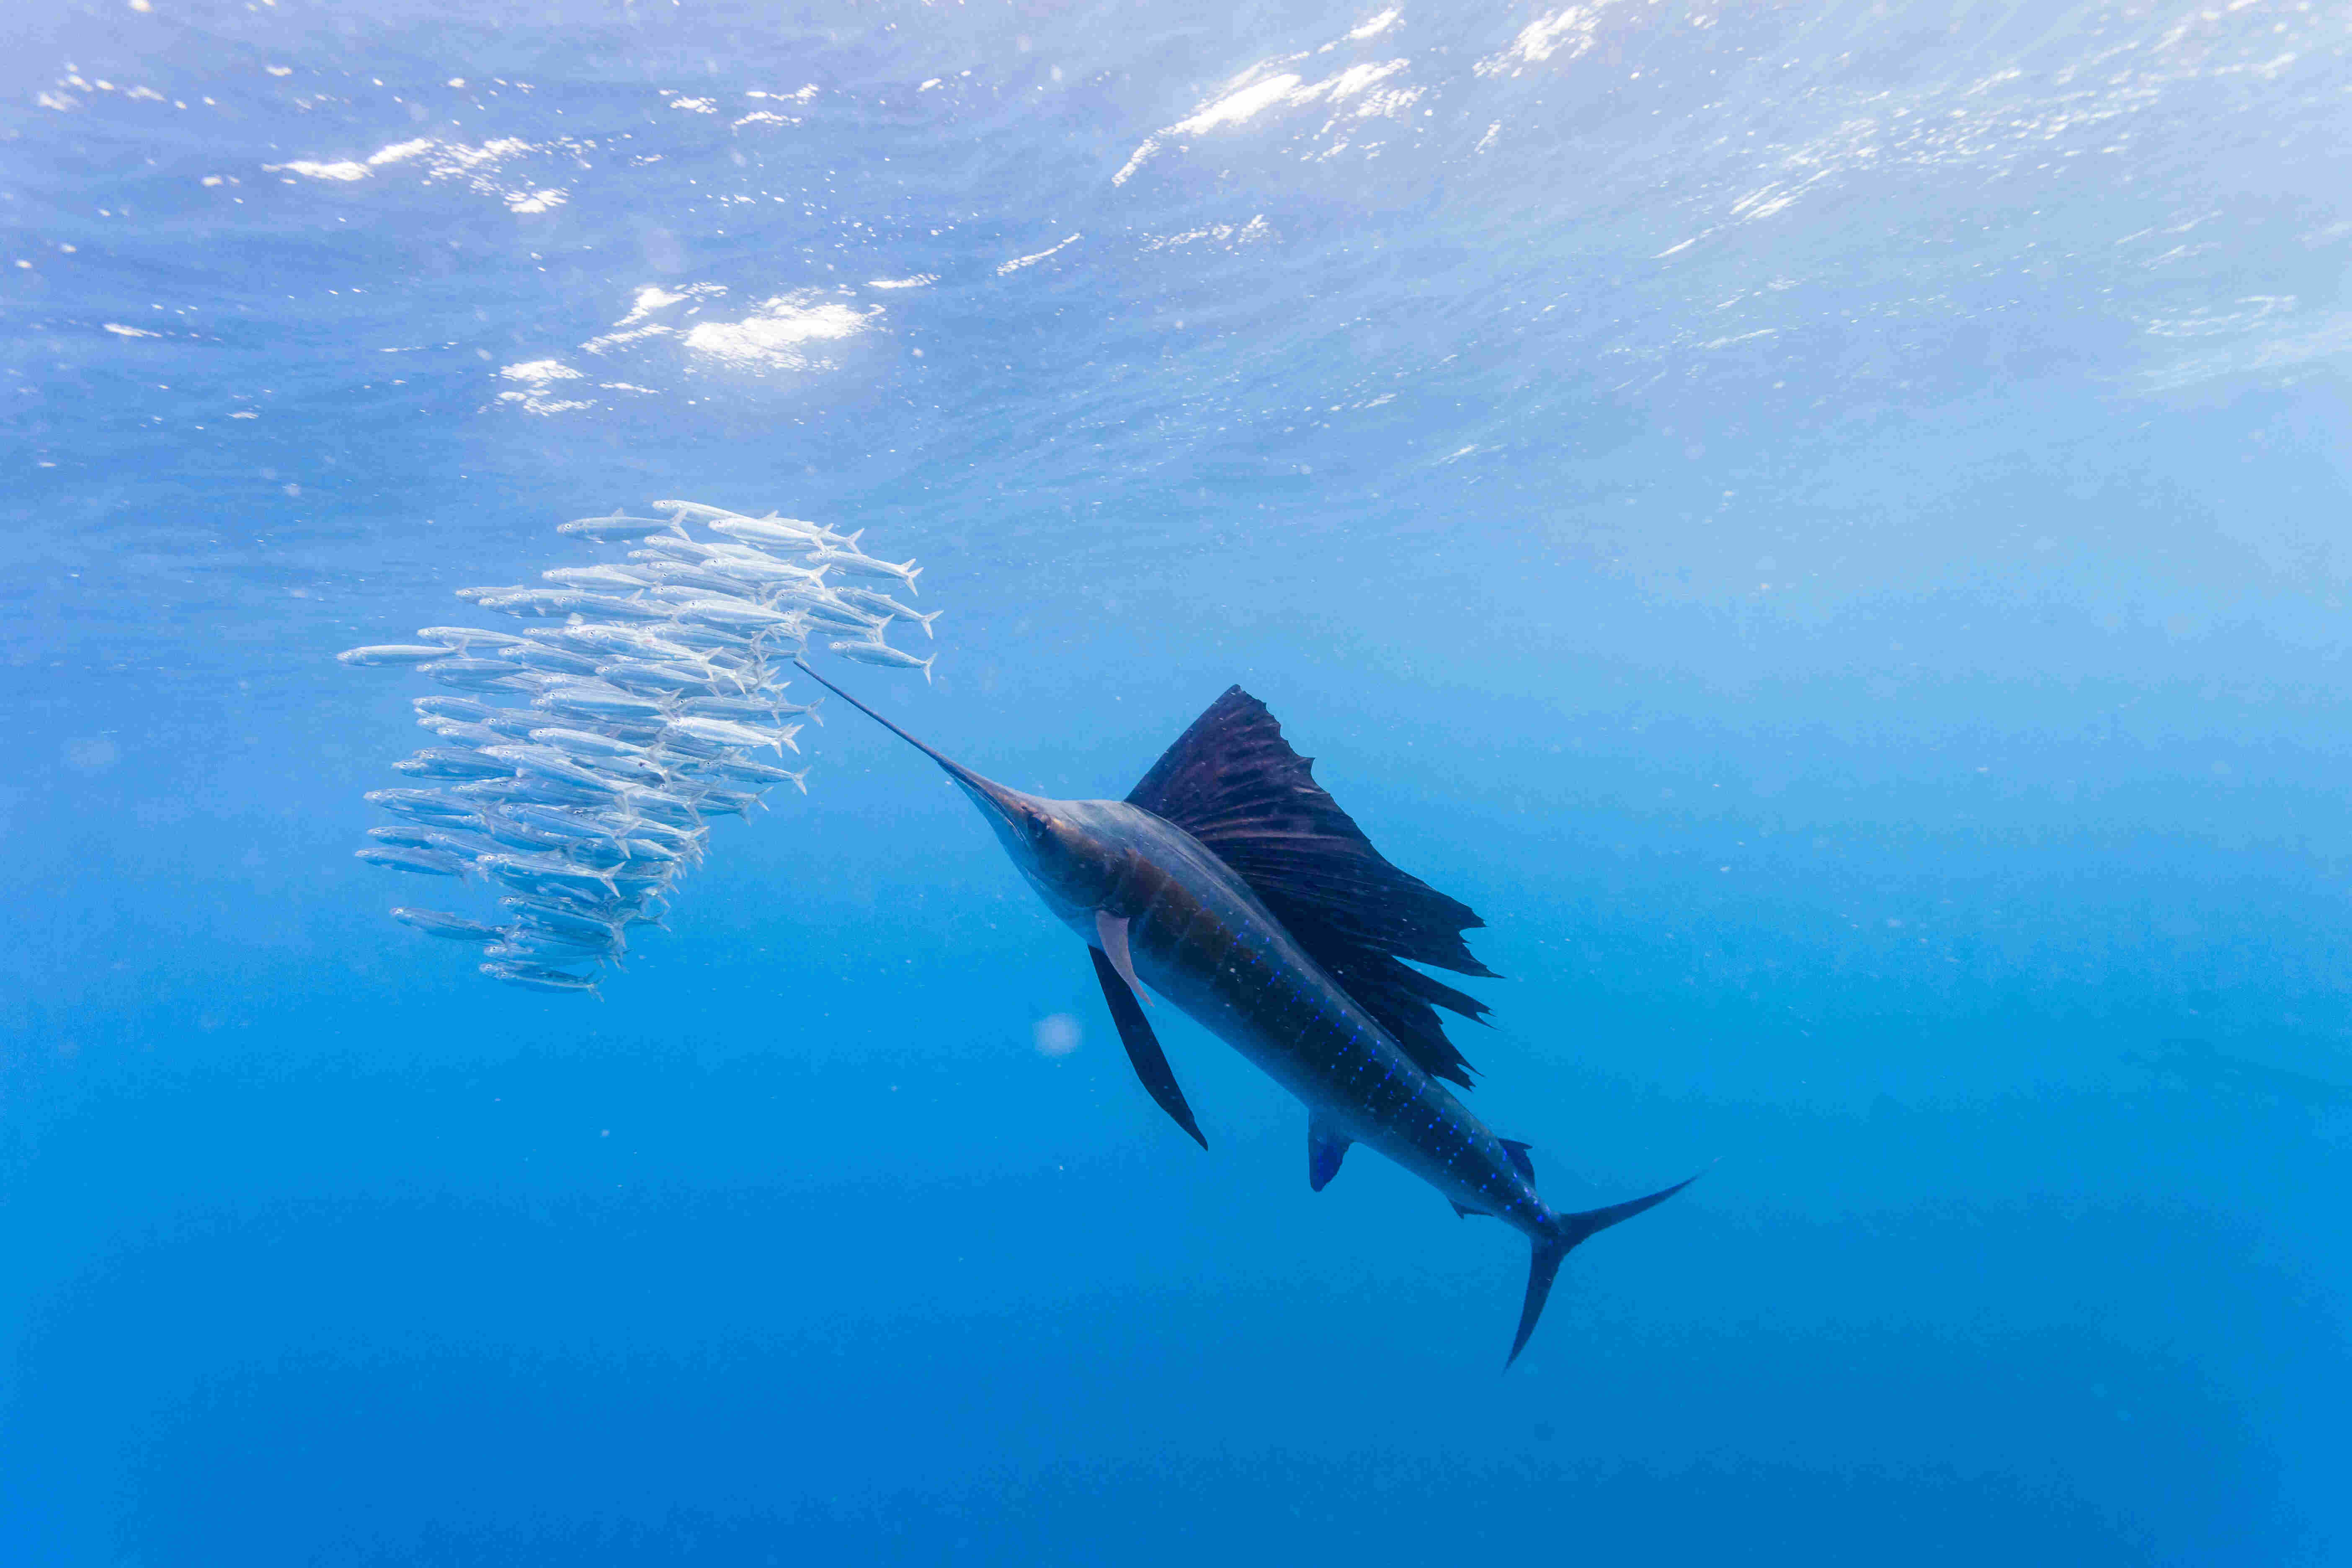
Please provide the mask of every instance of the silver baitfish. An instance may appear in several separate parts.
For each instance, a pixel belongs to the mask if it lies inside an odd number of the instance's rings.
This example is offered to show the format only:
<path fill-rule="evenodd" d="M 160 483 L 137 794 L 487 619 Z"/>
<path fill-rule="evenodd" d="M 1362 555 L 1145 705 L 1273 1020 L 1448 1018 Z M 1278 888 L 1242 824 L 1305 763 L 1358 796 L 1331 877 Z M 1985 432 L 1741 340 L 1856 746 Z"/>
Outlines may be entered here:
<path fill-rule="evenodd" d="M 453 747 L 424 749 L 394 764 L 395 771 L 412 777 L 458 780 L 473 780 L 510 775 L 515 770 L 505 763 L 488 759 L 487 752 Z"/>
<path fill-rule="evenodd" d="M 780 756 L 786 745 L 799 751 L 793 738 L 800 726 L 788 726 L 782 730 L 761 729 L 723 719 L 682 716 L 673 720 L 665 734 L 674 732 L 717 746 L 752 749 L 773 747 Z"/>
<path fill-rule="evenodd" d="M 450 650 L 446 646 L 379 645 L 352 648 L 335 655 L 338 662 L 353 667 L 412 667 L 448 658 Z"/>
<path fill-rule="evenodd" d="M 842 586 L 834 590 L 835 596 L 852 606 L 888 619 L 910 621 L 921 626 L 928 638 L 936 638 L 932 624 L 945 612 L 918 613 L 884 595 L 851 586 Z"/>
<path fill-rule="evenodd" d="M 469 862 L 461 857 L 429 848 L 382 847 L 355 850 L 355 858 L 367 864 L 415 874 L 462 877 L 468 868 Z"/>
<path fill-rule="evenodd" d="M 491 926 L 444 911 L 402 907 L 390 910 L 393 918 L 435 937 L 458 941 L 488 942 L 499 940 L 504 933 L 504 928 Z"/>
<path fill-rule="evenodd" d="M 832 642 L 827 645 L 830 651 L 855 661 L 884 668 L 922 669 L 928 685 L 932 680 L 931 668 L 938 656 L 921 659 L 880 641 L 851 640 Z"/>
<path fill-rule="evenodd" d="M 594 979 L 561 970 L 520 962 L 490 962 L 479 965 L 480 973 L 493 979 L 522 988 L 546 993 L 586 994 L 601 997 Z"/>
<path fill-rule="evenodd" d="M 467 801 L 438 791 L 410 789 L 390 789 L 367 792 L 362 797 L 368 803 L 414 820 L 439 824 L 450 822 L 467 823 L 475 820 L 476 805 Z"/>
<path fill-rule="evenodd" d="M 807 557 L 812 563 L 827 566 L 845 575 L 891 579 L 900 582 L 911 593 L 917 592 L 916 579 L 923 571 L 911 559 L 900 564 L 868 557 L 856 551 L 828 548 L 813 552 Z"/>
<path fill-rule="evenodd" d="M 582 519 L 558 525 L 556 531 L 561 534 L 589 539 L 597 542 L 618 542 L 643 539 L 653 535 L 680 532 L 676 519 L 655 520 L 627 517 L 617 508 L 612 516 Z"/>
<path fill-rule="evenodd" d="M 747 758 L 729 756 L 712 764 L 709 771 L 717 775 L 745 783 L 766 784 L 790 782 L 803 795 L 807 794 L 806 778 L 810 770 L 804 768 L 796 772 Z"/>
<path fill-rule="evenodd" d="M 457 626 L 431 626 L 419 629 L 417 636 L 428 641 L 441 643 L 453 649 L 463 650 L 478 647 L 499 648 L 520 645 L 527 640 L 513 634 Z"/>
<path fill-rule="evenodd" d="M 667 717 L 667 706 L 662 701 L 627 691 L 605 682 L 585 680 L 553 684 L 534 701 L 533 706 L 546 712 L 571 714 L 593 720 L 661 720 Z"/>

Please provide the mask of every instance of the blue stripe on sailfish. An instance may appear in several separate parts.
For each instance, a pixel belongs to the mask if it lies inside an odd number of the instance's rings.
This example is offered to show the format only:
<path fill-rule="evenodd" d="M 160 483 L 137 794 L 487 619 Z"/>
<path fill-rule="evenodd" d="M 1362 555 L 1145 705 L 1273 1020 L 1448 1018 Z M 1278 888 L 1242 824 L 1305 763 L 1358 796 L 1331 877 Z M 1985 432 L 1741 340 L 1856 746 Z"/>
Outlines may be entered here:
<path fill-rule="evenodd" d="M 1124 1047 L 1146 1091 L 1195 1142 L 1207 1142 L 1143 1009 L 1148 989 L 1224 1039 L 1302 1101 L 1308 1112 L 1308 1184 L 1320 1192 L 1358 1142 L 1373 1148 L 1436 1188 L 1460 1214 L 1495 1216 L 1529 1238 L 1532 1267 L 1509 1360 L 1516 1361 L 1532 1333 L 1563 1259 L 1581 1241 L 1675 1195 L 1689 1180 L 1626 1202 L 1584 1212 L 1554 1211 L 1538 1194 L 1527 1144 L 1496 1137 L 1446 1087 L 1469 1088 L 1472 1069 L 1444 1034 L 1438 1009 L 1477 1020 L 1488 1008 L 1412 964 L 1494 979 L 1469 951 L 1462 933 L 1484 924 L 1474 911 L 1390 863 L 1311 774 L 1263 703 L 1234 686 L 1184 732 L 1124 801 L 1063 801 L 1031 795 L 985 779 L 923 743 L 802 664 L 807 674 L 936 762 L 982 811 L 1027 882 L 1087 946 Z"/>

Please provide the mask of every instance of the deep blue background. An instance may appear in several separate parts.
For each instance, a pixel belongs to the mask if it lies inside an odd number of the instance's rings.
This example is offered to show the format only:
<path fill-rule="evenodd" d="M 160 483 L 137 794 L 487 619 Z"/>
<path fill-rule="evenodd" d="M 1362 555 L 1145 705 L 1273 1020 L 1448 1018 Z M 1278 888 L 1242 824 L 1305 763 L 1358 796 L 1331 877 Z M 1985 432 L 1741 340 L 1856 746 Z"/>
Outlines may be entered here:
<path fill-rule="evenodd" d="M 2332 1563 L 2352 1552 L 2346 1500 L 2348 768 L 2346 22 L 2282 5 L 2028 8 L 1340 7 L 24 7 L 0 25 L 0 416 L 9 493 L 0 549 L 0 1563 L 1434 1562 Z M 1480 910 L 1496 1029 L 1457 1029 L 1496 1130 L 1531 1142 L 1551 1201 L 1586 1207 L 1712 1167 L 1685 1197 L 1579 1253 L 1526 1360 L 1501 1377 L 1526 1249 L 1371 1158 L 1310 1195 L 1298 1107 L 1189 1024 L 1159 1021 L 1213 1147 L 1197 1151 L 1132 1083 L 1083 960 L 937 772 L 846 712 L 817 732 L 812 795 L 738 824 L 600 1004 L 504 992 L 382 913 L 419 892 L 350 859 L 423 683 L 328 656 L 472 614 L 446 592 L 583 559 L 552 523 L 669 495 L 823 518 L 926 563 L 940 680 L 847 670 L 904 723 L 992 776 L 1048 794 L 1117 796 L 1228 682 L 1246 684 L 1390 857 Z M 691 322 L 833 322 L 856 329 L 730 356 Z M 667 335 L 607 343 L 650 286 Z M 2230 1070 L 2150 1068 L 2179 1039 L 2207 1041 Z M 1054 1013 L 1086 1027 L 1066 1058 L 1032 1048 Z"/>

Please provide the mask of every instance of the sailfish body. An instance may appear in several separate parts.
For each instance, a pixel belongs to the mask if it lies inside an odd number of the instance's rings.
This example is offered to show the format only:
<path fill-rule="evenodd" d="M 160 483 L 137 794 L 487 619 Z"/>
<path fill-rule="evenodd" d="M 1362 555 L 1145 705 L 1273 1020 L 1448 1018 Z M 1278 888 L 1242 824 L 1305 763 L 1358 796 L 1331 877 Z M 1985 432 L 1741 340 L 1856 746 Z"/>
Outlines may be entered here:
<path fill-rule="evenodd" d="M 1263 705 L 1235 686 L 1195 722 L 1124 801 L 1061 801 L 1026 795 L 985 779 L 933 751 L 846 694 L 838 694 L 935 760 L 979 806 L 1029 884 L 1087 946 L 1125 1048 L 1148 1092 L 1192 1138 L 1207 1144 L 1144 1013 L 1146 989 L 1167 999 L 1261 1068 L 1307 1107 L 1309 1185 L 1321 1191 L 1353 1143 L 1369 1145 L 1437 1189 L 1462 1214 L 1492 1215 L 1529 1237 L 1534 1254 L 1513 1360 L 1527 1344 L 1562 1259 L 1581 1240 L 1670 1196 L 1687 1182 L 1617 1205 L 1576 1214 L 1555 1211 L 1539 1197 L 1526 1145 L 1497 1137 L 1445 1087 L 1469 1084 L 1468 1067 L 1444 1035 L 1435 1006 L 1476 1018 L 1485 1005 L 1401 961 L 1491 976 L 1463 944 L 1461 931 L 1483 924 L 1472 910 L 1388 863 L 1311 775 Z"/>

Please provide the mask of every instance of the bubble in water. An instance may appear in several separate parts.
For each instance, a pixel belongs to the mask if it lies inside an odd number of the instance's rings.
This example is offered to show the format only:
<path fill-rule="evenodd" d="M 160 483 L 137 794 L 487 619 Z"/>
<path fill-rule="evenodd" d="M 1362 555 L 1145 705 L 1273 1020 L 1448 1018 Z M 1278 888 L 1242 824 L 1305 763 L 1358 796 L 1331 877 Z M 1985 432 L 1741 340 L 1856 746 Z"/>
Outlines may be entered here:
<path fill-rule="evenodd" d="M 1082 1026 L 1077 1019 L 1068 1014 L 1054 1014 L 1039 1019 L 1033 1027 L 1033 1037 L 1035 1050 L 1050 1058 L 1068 1056 L 1079 1047 L 1083 1037 Z"/>

